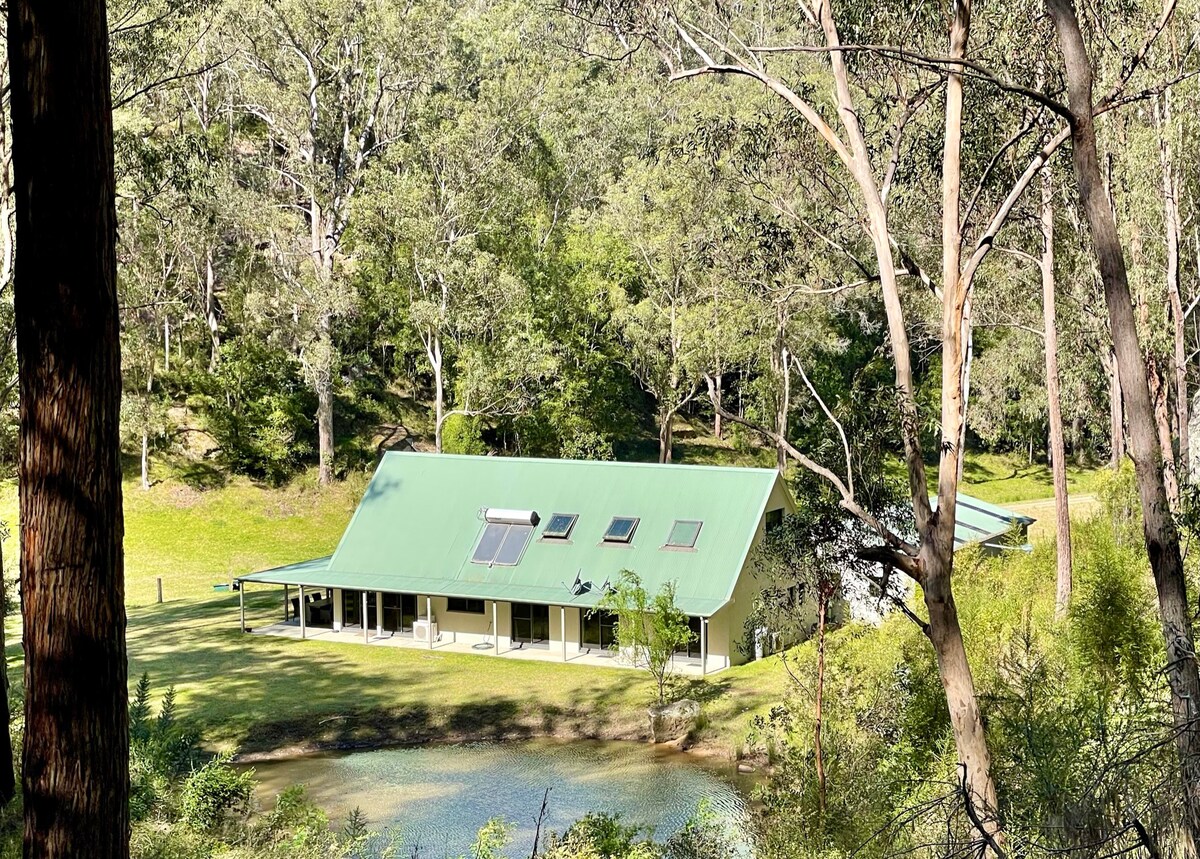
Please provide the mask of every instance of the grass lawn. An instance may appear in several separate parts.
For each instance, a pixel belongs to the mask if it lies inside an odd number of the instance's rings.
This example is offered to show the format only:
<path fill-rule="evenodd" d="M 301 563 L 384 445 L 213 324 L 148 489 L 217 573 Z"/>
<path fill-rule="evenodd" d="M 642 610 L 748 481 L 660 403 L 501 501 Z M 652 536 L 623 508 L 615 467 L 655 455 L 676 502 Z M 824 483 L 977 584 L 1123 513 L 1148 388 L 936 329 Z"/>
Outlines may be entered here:
<path fill-rule="evenodd" d="M 560 736 L 632 737 L 644 734 L 651 685 L 642 672 L 317 641 L 302 641 L 239 634 L 237 594 L 212 590 L 237 574 L 319 556 L 333 551 L 367 483 L 364 474 L 320 491 L 309 474 L 278 490 L 238 478 L 204 491 L 169 474 L 146 492 L 132 479 L 125 483 L 126 574 L 131 682 L 147 671 L 158 695 L 174 684 L 182 715 L 195 723 L 209 746 L 253 752 L 314 742 L 339 744 L 469 737 Z M 741 746 L 752 715 L 766 711 L 786 694 L 789 679 L 777 659 L 768 659 L 689 683 L 688 693 L 704 702 L 708 724 L 701 739 L 716 752 L 732 752 Z M 991 501 L 1007 504 L 1051 495 L 1049 471 L 999 456 L 972 456 L 966 465 L 967 491 Z M 685 460 L 771 465 L 714 440 L 694 436 L 681 441 Z M 264 588 L 247 595 L 249 625 L 261 625 L 280 616 L 280 592 Z M 15 533 L 16 493 L 14 481 L 0 482 L 0 516 Z M 1072 490 L 1087 492 L 1095 481 L 1093 472 L 1075 470 Z M 15 682 L 19 682 L 19 645 L 13 643 L 7 653 Z M 9 572 L 16 567 L 15 535 L 3 542 Z M 165 603 L 155 605 L 155 578 L 162 577 Z"/>
<path fill-rule="evenodd" d="M 1007 504 L 1034 501 L 1054 497 L 1051 471 L 1047 464 L 1035 462 L 1031 465 L 1024 456 L 1009 454 L 969 453 L 963 471 L 963 491 L 982 500 L 998 504 Z M 1089 496 L 1095 493 L 1103 467 L 1082 467 L 1072 464 L 1067 469 L 1069 496 L 1085 495 Z"/>
<path fill-rule="evenodd" d="M 240 573 L 327 554 L 335 547 L 366 483 L 362 475 L 321 491 L 309 475 L 282 489 L 265 488 L 241 479 L 203 492 L 170 477 L 144 492 L 135 479 L 125 482 L 126 576 L 131 684 L 148 671 L 157 697 L 174 684 L 181 715 L 196 724 L 210 747 L 256 752 L 312 742 L 343 744 L 447 738 L 553 735 L 621 738 L 641 736 L 646 730 L 645 707 L 654 693 L 644 672 L 316 641 L 300 641 L 239 633 L 238 594 L 212 588 Z M 777 660 L 767 660 L 689 683 L 688 693 L 704 701 L 709 723 L 703 740 L 717 752 L 731 752 L 742 742 L 752 714 L 765 711 L 785 694 L 787 675 Z M 260 626 L 280 616 L 281 595 L 278 589 L 258 588 L 247 594 L 247 623 Z M 17 522 L 15 482 L 0 483 L 0 520 Z M 14 634 L 7 654 L 14 682 L 19 683 L 20 651 Z M 15 536 L 3 544 L 10 572 L 16 564 Z M 155 578 L 163 577 L 165 603 L 155 604 Z"/>

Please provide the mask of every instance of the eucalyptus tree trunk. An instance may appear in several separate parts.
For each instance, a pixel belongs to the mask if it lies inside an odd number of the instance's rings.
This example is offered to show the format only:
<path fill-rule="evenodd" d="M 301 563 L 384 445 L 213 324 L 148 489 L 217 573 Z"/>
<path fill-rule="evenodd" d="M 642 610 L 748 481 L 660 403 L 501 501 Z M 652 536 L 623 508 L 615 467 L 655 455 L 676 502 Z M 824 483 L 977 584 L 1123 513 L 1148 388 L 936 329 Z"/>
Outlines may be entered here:
<path fill-rule="evenodd" d="M 673 427 L 675 410 L 669 408 L 663 414 L 660 407 L 659 430 L 659 446 L 658 463 L 668 464 L 672 461 L 673 453 Z"/>
<path fill-rule="evenodd" d="M 21 584 L 25 656 L 25 735 L 22 766 L 25 859 L 63 859 L 85 855 L 97 859 L 127 859 L 129 851 L 129 762 L 119 423 L 121 387 L 115 245 L 116 233 L 114 170 L 106 11 L 102 0 L 81 0 L 67 8 L 51 0 L 13 0 L 7 5 L 18 242 L 14 294 L 20 393 L 19 501 L 21 513 Z"/>
<path fill-rule="evenodd" d="M 817 639 L 817 666 L 816 689 L 814 708 L 814 747 L 815 769 L 818 785 L 818 805 L 821 815 L 825 814 L 827 802 L 827 782 L 824 763 L 823 746 L 823 698 L 825 674 L 826 629 L 828 606 L 828 596 L 822 587 L 819 592 Z"/>
<path fill-rule="evenodd" d="M 435 389 L 435 450 L 438 454 L 443 452 L 443 427 L 445 419 L 445 401 L 442 345 L 440 336 L 435 332 L 431 332 L 426 339 L 426 351 L 434 375 Z"/>
<path fill-rule="evenodd" d="M 1175 386 L 1174 436 L 1177 440 L 1176 475 L 1180 483 L 1186 483 L 1190 477 L 1190 449 L 1188 433 L 1189 413 L 1185 319 L 1180 290 L 1179 262 L 1180 238 L 1179 187 L 1174 165 L 1173 151 L 1168 136 L 1171 132 L 1170 90 L 1162 95 L 1162 111 L 1159 124 L 1160 158 L 1162 169 L 1166 254 L 1166 281 L 1173 338 L 1172 366 Z M 1163 455 L 1175 452 L 1168 448 Z"/>
<path fill-rule="evenodd" d="M 1114 351 L 1111 349 L 1101 356 L 1109 386 L 1110 426 L 1110 468 L 1115 471 L 1119 469 L 1126 452 L 1124 432 L 1124 407 L 1120 380 Z"/>
<path fill-rule="evenodd" d="M 1170 688 L 1184 798 L 1184 820 L 1191 843 L 1185 846 L 1185 853 L 1193 856 L 1200 839 L 1200 735 L 1196 707 L 1200 699 L 1200 673 L 1197 668 L 1186 585 L 1178 534 L 1169 508 L 1151 398 L 1138 336 L 1124 255 L 1111 209 L 1104 195 L 1094 127 L 1091 62 L 1071 0 L 1046 0 L 1046 7 L 1055 25 L 1067 76 L 1075 171 L 1081 199 L 1102 277 L 1116 359 L 1129 425 L 1129 442 L 1143 514 L 1144 537 L 1156 587 L 1167 657 L 1165 672 Z"/>
<path fill-rule="evenodd" d="M 1050 438 L 1050 453 L 1056 512 L 1057 567 L 1055 615 L 1058 620 L 1067 614 L 1072 588 L 1072 552 L 1063 421 L 1061 408 L 1056 315 L 1056 285 L 1054 265 L 1053 192 L 1051 175 L 1048 170 L 1042 173 L 1041 227 L 1043 243 L 1041 263 L 1041 276 L 1043 291 L 1044 342 Z"/>
<path fill-rule="evenodd" d="M 333 476 L 334 440 L 334 393 L 333 389 L 335 372 L 331 325 L 330 317 L 326 316 L 321 319 L 316 352 L 316 365 L 313 369 L 314 386 L 317 397 L 317 416 L 319 451 L 319 462 L 318 483 L 323 486 L 331 484 Z"/>
<path fill-rule="evenodd" d="M 714 436 L 717 440 L 721 440 L 723 435 L 723 429 L 722 416 L 720 410 L 723 398 L 722 386 L 723 382 L 723 373 L 719 372 L 714 374 L 714 395 L 717 408 L 714 409 L 713 432 Z"/>
<path fill-rule="evenodd" d="M 210 338 L 210 372 L 216 369 L 219 360 L 221 341 L 216 295 L 216 281 L 214 265 L 214 251 L 210 244 L 205 250 L 205 282 L 204 315 Z"/>

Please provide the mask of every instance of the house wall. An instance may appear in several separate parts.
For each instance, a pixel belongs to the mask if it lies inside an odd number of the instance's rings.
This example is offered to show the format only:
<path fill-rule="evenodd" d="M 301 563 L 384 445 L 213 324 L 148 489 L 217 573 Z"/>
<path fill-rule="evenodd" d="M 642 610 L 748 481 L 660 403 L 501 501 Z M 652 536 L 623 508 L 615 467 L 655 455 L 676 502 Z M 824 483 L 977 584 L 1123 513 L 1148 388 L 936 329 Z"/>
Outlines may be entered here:
<path fill-rule="evenodd" d="M 789 493 L 780 483 L 776 483 L 765 506 L 754 536 L 751 550 L 735 584 L 730 602 L 713 615 L 709 623 L 709 644 L 710 670 L 716 670 L 712 665 L 713 659 L 722 658 L 726 660 L 720 667 L 742 664 L 753 658 L 752 643 L 748 641 L 745 625 L 753 610 L 754 600 L 764 584 L 756 579 L 753 568 L 753 551 L 765 535 L 767 513 L 781 509 L 786 513 L 795 511 L 795 505 Z M 812 618 L 815 623 L 816 615 L 815 606 L 812 610 Z"/>

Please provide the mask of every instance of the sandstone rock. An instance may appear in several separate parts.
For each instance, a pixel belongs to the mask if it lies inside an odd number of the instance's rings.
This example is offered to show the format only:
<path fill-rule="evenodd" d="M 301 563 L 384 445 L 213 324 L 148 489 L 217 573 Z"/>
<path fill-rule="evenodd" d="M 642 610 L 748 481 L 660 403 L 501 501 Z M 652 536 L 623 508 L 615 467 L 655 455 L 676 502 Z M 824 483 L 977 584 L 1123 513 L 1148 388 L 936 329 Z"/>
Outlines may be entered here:
<path fill-rule="evenodd" d="M 690 699 L 683 699 L 664 705 L 653 705 L 648 710 L 651 739 L 653 743 L 662 743 L 687 736 L 696 726 L 700 713 L 700 703 Z"/>

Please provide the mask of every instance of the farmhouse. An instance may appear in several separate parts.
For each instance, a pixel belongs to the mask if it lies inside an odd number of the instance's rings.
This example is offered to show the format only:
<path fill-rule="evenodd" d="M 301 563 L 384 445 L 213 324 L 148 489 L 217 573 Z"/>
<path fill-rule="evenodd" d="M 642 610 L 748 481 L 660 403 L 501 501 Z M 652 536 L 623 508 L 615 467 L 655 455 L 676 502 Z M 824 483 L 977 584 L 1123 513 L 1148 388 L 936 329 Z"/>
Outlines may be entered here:
<path fill-rule="evenodd" d="M 248 585 L 283 585 L 283 620 L 254 632 L 460 650 L 534 658 L 589 662 L 611 657 L 615 618 L 594 608 L 625 569 L 635 572 L 651 594 L 669 581 L 676 584 L 676 605 L 689 616 L 695 640 L 676 656 L 685 669 L 702 675 L 748 660 L 756 649 L 748 623 L 756 594 L 765 586 L 755 577 L 750 551 L 770 526 L 795 507 L 788 490 L 775 469 L 645 464 L 388 452 L 382 460 L 334 555 L 242 576 L 236 582 L 242 593 L 242 626 L 245 631 L 244 595 Z M 995 538 L 1014 524 L 1001 511 L 962 539 Z"/>

